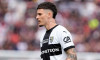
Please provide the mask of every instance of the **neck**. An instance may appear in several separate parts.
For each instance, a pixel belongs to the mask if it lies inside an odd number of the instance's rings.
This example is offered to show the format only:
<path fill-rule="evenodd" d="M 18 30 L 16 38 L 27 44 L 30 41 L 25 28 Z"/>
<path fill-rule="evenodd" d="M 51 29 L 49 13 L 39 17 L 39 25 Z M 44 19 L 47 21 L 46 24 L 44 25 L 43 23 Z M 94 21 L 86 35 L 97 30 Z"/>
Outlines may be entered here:
<path fill-rule="evenodd" d="M 55 21 L 56 20 L 50 20 L 52 21 L 48 21 L 48 22 L 45 26 L 47 30 L 49 30 L 55 26 L 57 25 Z"/>

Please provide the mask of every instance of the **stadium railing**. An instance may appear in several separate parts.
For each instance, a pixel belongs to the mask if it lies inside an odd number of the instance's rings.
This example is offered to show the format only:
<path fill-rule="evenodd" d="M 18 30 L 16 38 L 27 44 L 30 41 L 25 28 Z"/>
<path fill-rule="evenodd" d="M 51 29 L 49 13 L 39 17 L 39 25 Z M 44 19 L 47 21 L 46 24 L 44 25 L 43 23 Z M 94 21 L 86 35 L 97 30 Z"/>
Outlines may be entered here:
<path fill-rule="evenodd" d="M 40 57 L 40 51 L 22 51 L 8 50 L 0 50 L 0 60 L 41 60 Z M 86 52 L 77 52 L 77 54 L 78 60 L 100 60 L 100 53 Z"/>

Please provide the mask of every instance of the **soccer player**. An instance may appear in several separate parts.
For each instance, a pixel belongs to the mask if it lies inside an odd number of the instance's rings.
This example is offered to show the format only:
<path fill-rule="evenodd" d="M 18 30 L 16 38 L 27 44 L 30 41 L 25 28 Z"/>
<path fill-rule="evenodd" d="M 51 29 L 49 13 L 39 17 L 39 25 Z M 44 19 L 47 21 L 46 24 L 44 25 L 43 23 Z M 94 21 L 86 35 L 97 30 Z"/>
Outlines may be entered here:
<path fill-rule="evenodd" d="M 40 4 L 39 4 L 37 8 L 37 13 L 36 18 L 38 22 L 38 24 L 40 27 L 45 26 L 45 27 L 47 30 L 43 38 L 43 39 L 40 40 L 41 54 L 41 60 L 77 60 L 77 56 L 76 55 L 74 43 L 73 43 L 71 34 L 70 33 L 67 29 L 62 26 L 57 24 L 55 21 L 55 19 L 57 12 L 56 6 L 52 3 L 50 2 L 44 2 Z"/>

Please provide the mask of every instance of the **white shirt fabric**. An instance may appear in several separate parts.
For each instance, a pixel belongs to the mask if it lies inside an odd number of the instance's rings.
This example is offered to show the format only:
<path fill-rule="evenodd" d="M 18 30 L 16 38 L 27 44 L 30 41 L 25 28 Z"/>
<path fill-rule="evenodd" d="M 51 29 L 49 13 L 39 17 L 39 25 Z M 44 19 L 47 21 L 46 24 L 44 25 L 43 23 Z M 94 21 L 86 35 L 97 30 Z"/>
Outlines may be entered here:
<path fill-rule="evenodd" d="M 41 57 L 41 60 L 66 60 L 67 56 L 65 51 L 66 51 L 71 48 L 74 48 L 75 47 L 73 41 L 72 42 L 72 37 L 70 33 L 67 29 L 60 25 L 56 25 L 56 26 L 47 31 L 46 32 L 46 33 L 42 39 L 40 41 L 41 50 L 41 54 L 43 57 Z M 49 59 L 45 58 L 46 57 L 50 58 Z M 48 35 L 48 38 L 45 37 L 47 37 Z M 48 34 L 49 32 L 49 35 Z M 45 38 L 47 39 L 44 39 Z M 45 44 L 46 43 L 48 44 Z"/>

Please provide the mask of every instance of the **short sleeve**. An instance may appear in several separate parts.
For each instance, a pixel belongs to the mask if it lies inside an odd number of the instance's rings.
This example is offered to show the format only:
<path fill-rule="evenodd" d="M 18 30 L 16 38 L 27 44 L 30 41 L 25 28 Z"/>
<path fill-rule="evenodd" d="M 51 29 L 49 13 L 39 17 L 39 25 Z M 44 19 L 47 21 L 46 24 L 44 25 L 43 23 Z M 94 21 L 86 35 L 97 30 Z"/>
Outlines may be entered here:
<path fill-rule="evenodd" d="M 61 45 L 64 50 L 65 51 L 66 51 L 71 48 L 75 48 L 72 38 L 72 37 L 69 31 L 65 30 L 66 31 L 61 31 L 59 35 L 59 41 Z"/>

